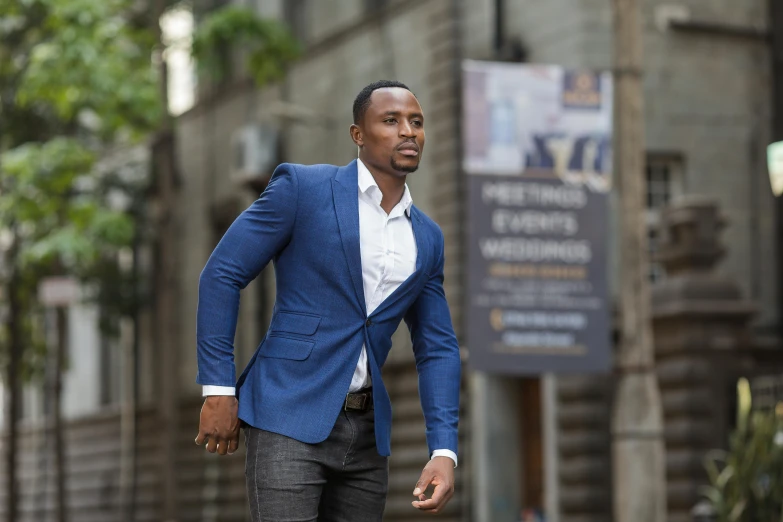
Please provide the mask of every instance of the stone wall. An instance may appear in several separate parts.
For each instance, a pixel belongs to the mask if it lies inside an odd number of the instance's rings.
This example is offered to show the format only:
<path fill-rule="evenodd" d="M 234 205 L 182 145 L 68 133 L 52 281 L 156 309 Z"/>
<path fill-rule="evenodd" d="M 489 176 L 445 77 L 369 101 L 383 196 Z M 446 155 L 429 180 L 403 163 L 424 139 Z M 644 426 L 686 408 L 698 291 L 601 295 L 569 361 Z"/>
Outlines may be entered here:
<path fill-rule="evenodd" d="M 688 198 L 664 212 L 662 226 L 663 236 L 659 257 L 667 272 L 667 278 L 654 288 L 652 294 L 652 311 L 656 349 L 656 367 L 663 405 L 666 451 L 668 521 L 689 522 L 691 509 L 700 498 L 698 488 L 707 481 L 703 461 L 706 451 L 726 446 L 731 423 L 729 416 L 731 399 L 738 376 L 751 370 L 753 363 L 748 354 L 751 344 L 749 323 L 757 307 L 745 299 L 734 279 L 721 276 L 713 269 L 725 252 L 719 239 L 725 223 L 714 201 L 703 198 Z"/>

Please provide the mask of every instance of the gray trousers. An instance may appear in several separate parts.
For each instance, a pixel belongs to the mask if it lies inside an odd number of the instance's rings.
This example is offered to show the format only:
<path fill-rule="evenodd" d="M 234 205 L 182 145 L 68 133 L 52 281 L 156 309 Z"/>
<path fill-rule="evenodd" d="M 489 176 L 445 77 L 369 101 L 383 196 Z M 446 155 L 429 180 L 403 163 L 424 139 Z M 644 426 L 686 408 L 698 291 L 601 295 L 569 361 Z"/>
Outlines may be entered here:
<path fill-rule="evenodd" d="M 385 505 L 388 486 L 388 460 L 377 453 L 374 431 L 374 410 L 364 412 L 342 411 L 329 437 L 320 444 L 306 444 L 281 435 L 245 426 L 247 493 L 253 522 L 364 522 L 381 521 Z"/>

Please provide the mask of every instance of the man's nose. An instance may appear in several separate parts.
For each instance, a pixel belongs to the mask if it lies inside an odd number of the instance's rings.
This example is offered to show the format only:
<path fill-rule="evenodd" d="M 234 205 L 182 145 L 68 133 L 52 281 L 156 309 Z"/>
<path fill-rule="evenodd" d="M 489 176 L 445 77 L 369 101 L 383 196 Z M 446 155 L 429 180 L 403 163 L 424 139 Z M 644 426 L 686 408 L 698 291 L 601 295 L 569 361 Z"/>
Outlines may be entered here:
<path fill-rule="evenodd" d="M 415 137 L 417 134 L 415 128 L 411 123 L 407 121 L 403 121 L 399 127 L 399 135 L 402 137 Z"/>

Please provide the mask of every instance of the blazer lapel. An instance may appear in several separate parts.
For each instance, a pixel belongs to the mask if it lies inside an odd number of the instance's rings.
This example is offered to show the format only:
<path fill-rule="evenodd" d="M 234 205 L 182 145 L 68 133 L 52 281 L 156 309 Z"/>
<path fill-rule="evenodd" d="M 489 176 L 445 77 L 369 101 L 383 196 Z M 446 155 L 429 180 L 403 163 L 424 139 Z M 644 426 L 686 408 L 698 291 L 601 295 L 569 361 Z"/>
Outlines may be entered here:
<path fill-rule="evenodd" d="M 364 296 L 361 262 L 358 198 L 358 174 L 355 160 L 346 166 L 340 168 L 336 176 L 332 180 L 333 200 L 344 253 L 346 257 L 352 283 L 362 310 L 366 316 L 366 306 Z"/>
<path fill-rule="evenodd" d="M 427 231 L 422 220 L 418 208 L 411 204 L 411 221 L 417 248 L 416 270 L 415 274 L 419 275 L 422 271 L 422 267 L 428 267 L 429 259 L 429 242 L 426 237 Z"/>

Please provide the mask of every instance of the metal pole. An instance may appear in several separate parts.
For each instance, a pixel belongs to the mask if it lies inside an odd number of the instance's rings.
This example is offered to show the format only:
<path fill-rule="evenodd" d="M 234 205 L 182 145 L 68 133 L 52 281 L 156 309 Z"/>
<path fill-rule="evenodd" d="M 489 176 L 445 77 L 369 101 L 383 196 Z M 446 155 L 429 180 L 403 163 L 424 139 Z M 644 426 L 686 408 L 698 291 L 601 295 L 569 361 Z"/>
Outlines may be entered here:
<path fill-rule="evenodd" d="M 665 461 L 662 427 L 662 408 L 654 367 L 654 349 L 650 316 L 646 223 L 643 218 L 646 184 L 644 173 L 644 129 L 642 63 L 642 31 L 638 0 L 613 0 L 614 30 L 616 167 L 620 204 L 621 234 L 620 241 L 621 263 L 620 285 L 621 311 L 621 340 L 616 356 L 616 383 L 612 424 L 613 500 L 615 522 L 664 522 L 666 515 Z"/>
<path fill-rule="evenodd" d="M 23 347 L 22 342 L 21 309 L 20 294 L 21 278 L 17 264 L 18 239 L 16 226 L 12 223 L 12 245 L 7 258 L 11 269 L 10 279 L 6 287 L 8 294 L 8 318 L 7 322 L 9 351 L 9 360 L 7 366 L 6 383 L 6 423 L 7 437 L 5 450 L 6 472 L 6 521 L 11 522 L 16 522 L 18 518 L 18 471 L 17 462 L 18 440 L 17 426 L 20 414 L 21 382 L 19 378 Z"/>
<path fill-rule="evenodd" d="M 120 424 L 120 500 L 118 504 L 120 510 L 118 520 L 125 522 L 133 522 L 135 513 L 134 498 L 135 469 L 136 461 L 136 419 L 135 360 L 136 356 L 135 347 L 135 335 L 133 320 L 129 318 L 122 318 L 120 324 L 120 336 L 122 348 L 122 406 Z"/>
<path fill-rule="evenodd" d="M 560 522 L 559 506 L 560 506 L 558 433 L 558 413 L 557 378 L 555 374 L 548 373 L 541 376 L 542 398 L 542 433 L 544 444 L 544 464 L 545 496 L 544 503 L 547 522 Z"/>
<path fill-rule="evenodd" d="M 65 367 L 68 331 L 67 316 L 67 308 L 60 306 L 56 309 L 57 327 L 57 342 L 55 348 L 55 372 L 53 378 L 52 411 L 53 417 L 53 431 L 55 450 L 57 508 L 57 522 L 67 522 L 67 499 L 65 487 L 66 475 L 66 469 L 62 411 L 62 378 Z"/>

